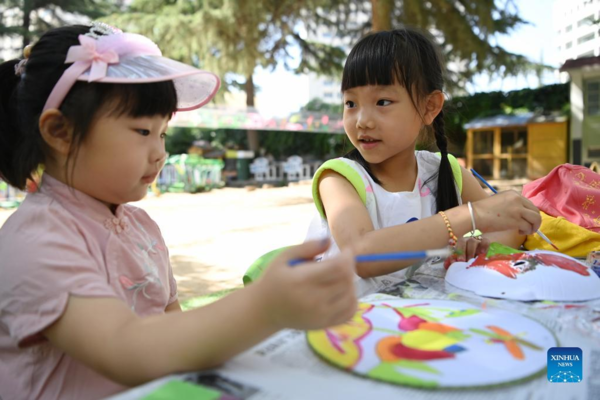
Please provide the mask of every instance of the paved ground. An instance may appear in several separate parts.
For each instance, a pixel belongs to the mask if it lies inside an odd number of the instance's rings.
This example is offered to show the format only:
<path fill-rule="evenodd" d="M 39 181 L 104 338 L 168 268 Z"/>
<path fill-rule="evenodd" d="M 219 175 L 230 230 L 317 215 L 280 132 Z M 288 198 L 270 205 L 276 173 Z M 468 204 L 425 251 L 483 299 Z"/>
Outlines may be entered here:
<path fill-rule="evenodd" d="M 165 194 L 159 197 L 150 197 L 134 204 L 145 209 L 159 225 L 170 251 L 171 261 L 179 287 L 180 297 L 182 301 L 198 296 L 242 285 L 242 276 L 247 267 L 259 256 L 276 248 L 302 242 L 314 210 L 309 184 L 298 184 L 293 186 L 248 191 L 244 189 L 226 188 L 198 194 Z M 13 211 L 0 210 L 0 227 Z"/>

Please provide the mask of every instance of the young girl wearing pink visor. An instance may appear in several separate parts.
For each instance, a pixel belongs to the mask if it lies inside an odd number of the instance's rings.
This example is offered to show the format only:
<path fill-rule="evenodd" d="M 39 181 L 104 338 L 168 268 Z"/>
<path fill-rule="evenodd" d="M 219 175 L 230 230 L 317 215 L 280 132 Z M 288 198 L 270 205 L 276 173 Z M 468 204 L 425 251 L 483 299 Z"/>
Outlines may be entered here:
<path fill-rule="evenodd" d="M 353 286 L 354 261 L 348 252 L 326 262 L 310 263 L 294 268 L 288 266 L 289 259 L 310 259 L 326 250 L 328 242 L 311 242 L 291 248 L 278 257 L 259 281 L 212 304 L 192 311 L 181 312 L 168 252 L 158 226 L 143 210 L 126 203 L 142 199 L 163 165 L 166 157 L 164 140 L 168 122 L 173 112 L 197 109 L 211 100 L 220 85 L 218 76 L 161 56 L 159 48 L 146 37 L 122 32 L 107 25 L 72 26 L 50 30 L 26 52 L 23 60 L 11 60 L 0 65 L 0 177 L 16 188 L 24 188 L 27 180 L 43 165 L 42 182 L 38 191 L 29 195 L 0 231 L 0 398 L 59 399 L 101 398 L 167 374 L 214 367 L 283 328 L 316 329 L 344 322 L 352 316 L 357 306 Z"/>

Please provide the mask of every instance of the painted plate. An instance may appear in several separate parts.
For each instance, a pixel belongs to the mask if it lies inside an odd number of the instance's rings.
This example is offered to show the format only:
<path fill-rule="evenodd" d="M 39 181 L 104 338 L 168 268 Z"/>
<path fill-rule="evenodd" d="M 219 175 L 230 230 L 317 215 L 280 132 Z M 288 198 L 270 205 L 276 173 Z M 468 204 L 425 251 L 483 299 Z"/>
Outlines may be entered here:
<path fill-rule="evenodd" d="M 467 303 L 448 300 L 429 300 L 404 299 L 380 294 L 366 297 L 352 320 L 345 324 L 328 329 L 308 332 L 307 337 L 310 347 L 327 362 L 353 373 L 372 379 L 403 385 L 430 388 L 457 388 L 494 386 L 524 380 L 545 372 L 547 349 L 558 345 L 551 331 L 536 321 L 508 311 L 493 309 L 484 309 Z"/>

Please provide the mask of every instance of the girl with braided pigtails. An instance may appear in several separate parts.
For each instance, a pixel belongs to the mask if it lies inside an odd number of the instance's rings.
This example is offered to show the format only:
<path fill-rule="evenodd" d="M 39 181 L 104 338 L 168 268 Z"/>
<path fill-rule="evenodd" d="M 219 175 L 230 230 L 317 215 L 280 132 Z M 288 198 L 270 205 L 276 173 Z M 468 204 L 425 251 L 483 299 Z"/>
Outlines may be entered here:
<path fill-rule="evenodd" d="M 404 28 L 373 33 L 360 40 L 351 51 L 344 67 L 341 87 L 344 105 L 343 123 L 346 133 L 355 149 L 341 158 L 330 160 L 322 165 L 313 178 L 313 196 L 319 215 L 310 226 L 308 238 L 330 236 L 334 244 L 321 257 L 326 259 L 349 247 L 355 254 L 365 254 L 441 248 L 448 245 L 455 246 L 461 259 L 467 259 L 486 251 L 492 241 L 519 248 L 526 235 L 536 231 L 540 224 L 539 211 L 531 202 L 513 190 L 489 197 L 472 175 L 459 165 L 455 158 L 448 153 L 444 125 L 444 69 L 439 51 L 430 36 L 413 29 Z M 370 279 L 399 271 L 412 263 L 405 261 L 361 263 L 356 266 L 359 277 L 358 294 L 365 294 L 378 288 L 377 280 Z M 415 150 L 418 136 L 425 130 L 433 130 L 439 153 Z M 463 239 L 464 234 L 481 230 L 485 235 Z"/>

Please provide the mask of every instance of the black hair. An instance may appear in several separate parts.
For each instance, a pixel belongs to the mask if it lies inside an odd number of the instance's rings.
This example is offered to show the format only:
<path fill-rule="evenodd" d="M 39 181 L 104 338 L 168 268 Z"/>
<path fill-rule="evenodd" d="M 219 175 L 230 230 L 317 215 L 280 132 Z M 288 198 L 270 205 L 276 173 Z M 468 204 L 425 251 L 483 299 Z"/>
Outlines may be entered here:
<path fill-rule="evenodd" d="M 420 99 L 437 90 L 443 92 L 444 80 L 444 67 L 439 49 L 428 35 L 412 28 L 403 28 L 390 31 L 382 31 L 369 34 L 360 40 L 351 50 L 344 67 L 341 88 L 342 92 L 357 87 L 369 85 L 392 85 L 397 82 L 406 89 L 415 108 L 419 110 L 418 104 Z M 444 130 L 444 112 L 442 109 L 432 123 L 437 146 L 442 154 L 438 175 L 438 187 L 436 193 L 436 206 L 438 212 L 457 206 L 458 202 L 451 165 L 448 158 L 447 139 Z M 344 156 L 360 163 L 376 182 L 380 183 L 371 170 L 368 164 L 356 148 Z M 426 183 L 436 177 L 428 178 Z"/>
<path fill-rule="evenodd" d="M 17 75 L 14 70 L 20 60 L 11 60 L 0 64 L 0 177 L 16 188 L 24 189 L 27 181 L 45 160 L 45 145 L 39 130 L 39 118 L 47 99 L 55 85 L 64 72 L 71 64 L 65 64 L 67 52 L 71 46 L 79 44 L 78 36 L 89 32 L 90 26 L 74 25 L 50 30 L 42 36 L 32 48 L 23 73 Z M 59 109 L 73 127 L 73 139 L 68 161 L 75 156 L 89 129 L 100 110 L 111 115 L 126 115 L 134 117 L 161 115 L 170 116 L 177 108 L 177 97 L 173 81 L 138 84 L 124 84 L 90 83 L 78 81 L 70 90 Z"/>

